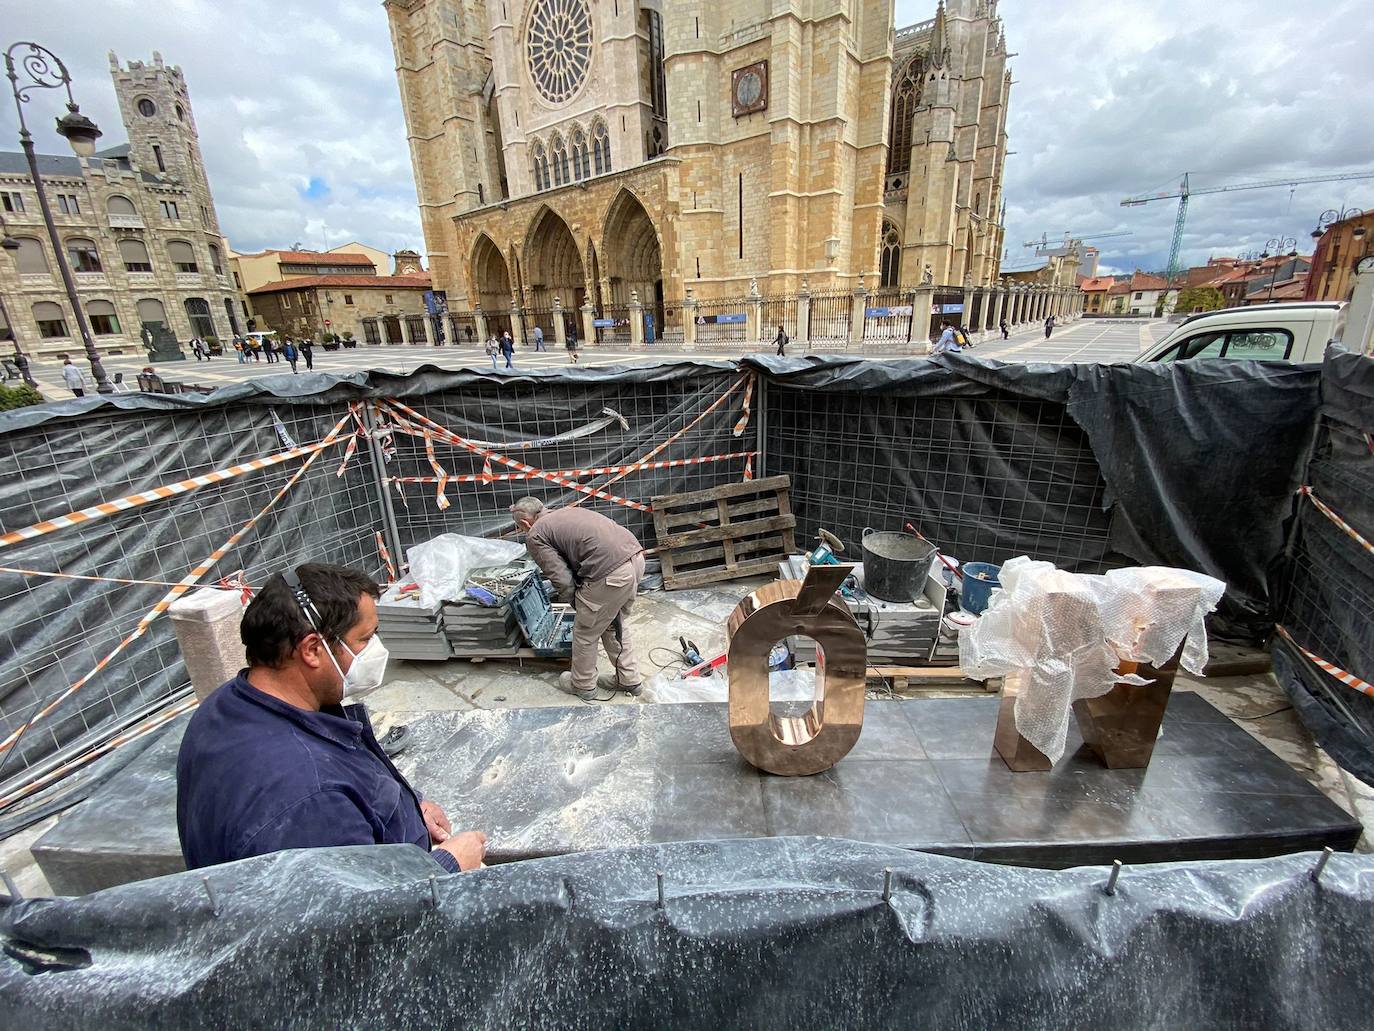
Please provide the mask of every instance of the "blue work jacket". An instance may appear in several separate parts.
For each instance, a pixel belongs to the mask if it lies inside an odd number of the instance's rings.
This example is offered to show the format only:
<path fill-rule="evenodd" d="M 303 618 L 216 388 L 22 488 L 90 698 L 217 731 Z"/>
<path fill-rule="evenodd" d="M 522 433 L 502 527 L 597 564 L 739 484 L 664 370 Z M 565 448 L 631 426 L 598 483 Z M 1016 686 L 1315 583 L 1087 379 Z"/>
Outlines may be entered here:
<path fill-rule="evenodd" d="M 247 681 L 246 670 L 211 694 L 191 718 L 181 743 L 177 766 L 177 817 L 180 842 L 188 870 L 286 849 L 363 844 L 413 843 L 429 852 L 430 839 L 420 808 L 420 798 L 379 747 L 363 706 L 330 706 L 318 712 L 303 710 L 259 691 Z M 446 851 L 431 852 L 438 865 L 457 873 L 457 861 Z"/>

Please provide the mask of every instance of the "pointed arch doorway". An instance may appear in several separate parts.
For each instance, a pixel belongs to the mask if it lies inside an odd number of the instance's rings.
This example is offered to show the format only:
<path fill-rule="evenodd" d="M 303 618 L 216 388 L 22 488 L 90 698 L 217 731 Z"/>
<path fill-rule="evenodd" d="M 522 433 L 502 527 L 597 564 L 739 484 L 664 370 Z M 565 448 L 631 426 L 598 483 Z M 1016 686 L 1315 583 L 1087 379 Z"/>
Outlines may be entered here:
<path fill-rule="evenodd" d="M 610 296 L 608 303 L 617 307 L 628 305 L 636 291 L 648 317 L 652 319 L 652 333 L 655 338 L 663 336 L 665 325 L 665 312 L 661 249 L 657 230 L 642 203 L 629 190 L 621 190 L 609 208 L 604 229 L 601 262 L 609 283 Z"/>

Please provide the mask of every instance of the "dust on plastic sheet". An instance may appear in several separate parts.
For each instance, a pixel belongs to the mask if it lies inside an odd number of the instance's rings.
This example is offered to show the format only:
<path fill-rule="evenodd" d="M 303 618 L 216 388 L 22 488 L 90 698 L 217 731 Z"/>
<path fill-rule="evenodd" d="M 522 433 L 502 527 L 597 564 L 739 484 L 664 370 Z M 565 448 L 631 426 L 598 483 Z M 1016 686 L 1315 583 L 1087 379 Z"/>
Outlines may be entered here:
<path fill-rule="evenodd" d="M 1128 568 L 1099 575 L 1072 574 L 1021 555 L 1001 566 L 1001 589 L 994 589 L 987 611 L 959 636 L 960 664 L 966 675 L 980 680 L 999 675 L 1018 682 L 1015 716 L 1017 730 L 1053 762 L 1063 755 L 1072 702 L 1104 694 L 1120 683 L 1145 683 L 1138 677 L 1116 672 L 1123 660 L 1162 666 L 1181 650 L 1181 666 L 1199 676 L 1208 661 L 1205 616 L 1216 607 L 1226 584 L 1200 573 L 1163 567 Z"/>
<path fill-rule="evenodd" d="M 722 668 L 710 677 L 673 678 L 661 673 L 651 678 L 645 685 L 644 696 L 646 701 L 656 703 L 729 702 L 728 678 Z M 771 701 L 813 701 L 816 690 L 816 671 L 809 669 L 772 671 L 769 676 L 769 695 Z"/>
<path fill-rule="evenodd" d="M 428 608 L 444 601 L 455 601 L 463 597 L 463 589 L 471 570 L 483 567 L 504 565 L 523 556 L 526 550 L 521 543 L 450 534 L 439 535 L 421 544 L 412 547 L 406 552 L 410 575 L 421 589 L 421 604 Z"/>

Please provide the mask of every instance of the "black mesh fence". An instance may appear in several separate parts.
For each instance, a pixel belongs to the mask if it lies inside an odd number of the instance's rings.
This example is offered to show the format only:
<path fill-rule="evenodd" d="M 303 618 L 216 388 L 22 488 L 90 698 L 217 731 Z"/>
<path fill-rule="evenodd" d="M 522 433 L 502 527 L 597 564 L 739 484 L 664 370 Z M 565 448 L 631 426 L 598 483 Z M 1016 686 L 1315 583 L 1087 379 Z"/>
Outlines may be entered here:
<path fill-rule="evenodd" d="M 1317 663 L 1319 659 L 1365 684 L 1374 683 L 1374 556 L 1365 542 L 1374 541 L 1374 361 L 1367 357 L 1329 354 L 1323 371 L 1322 404 L 1316 441 L 1296 507 L 1286 554 L 1274 573 L 1279 597 L 1277 621 L 1287 635 L 1275 639 L 1276 669 L 1295 707 L 1322 746 L 1348 770 L 1374 785 L 1374 698 Z"/>
<path fill-rule="evenodd" d="M 123 715 L 173 694 L 188 681 L 169 621 L 156 617 L 141 636 L 119 650 L 144 617 L 183 579 L 270 504 L 305 459 L 298 458 L 135 507 L 104 513 L 0 549 L 0 604 L 5 615 L 0 631 L 0 739 L 9 739 L 50 703 L 98 669 L 82 686 L 0 755 L 0 796 L 31 767 L 78 743 L 107 735 Z M 141 411 L 53 421 L 37 428 L 6 434 L 0 457 L 4 526 L 10 532 L 78 512 L 320 441 L 349 412 L 346 404 L 251 404 L 172 412 Z M 241 569 L 244 581 L 255 586 L 288 563 L 328 560 L 380 573 L 374 530 L 382 527 L 374 476 L 363 448 L 337 476 L 351 428 L 350 420 L 339 443 L 322 452 L 298 482 L 199 581 L 210 584 Z"/>
<path fill-rule="evenodd" d="M 836 534 L 858 554 L 863 529 L 898 530 L 909 520 L 946 552 L 963 560 L 999 562 L 1027 553 L 1077 571 L 1099 571 L 1108 555 L 1109 517 L 1103 506 L 1105 483 L 1084 432 L 1074 423 L 1063 404 L 1002 394 L 975 398 L 931 397 L 917 392 L 825 391 L 796 390 L 773 384 L 767 388 L 767 474 L 792 476 L 792 503 L 802 538 L 812 538 L 821 527 Z"/>

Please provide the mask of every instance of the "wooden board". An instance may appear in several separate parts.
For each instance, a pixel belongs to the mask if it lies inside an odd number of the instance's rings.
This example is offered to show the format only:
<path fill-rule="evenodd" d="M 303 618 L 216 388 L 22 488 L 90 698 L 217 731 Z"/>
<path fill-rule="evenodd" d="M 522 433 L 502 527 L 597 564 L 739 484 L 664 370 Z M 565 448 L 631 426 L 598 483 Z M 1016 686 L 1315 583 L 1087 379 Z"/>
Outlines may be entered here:
<path fill-rule="evenodd" d="M 773 572 L 779 559 L 795 551 L 795 520 L 788 495 L 789 477 L 781 476 L 730 484 L 684 494 L 660 496 L 652 499 L 658 558 L 662 561 L 665 589 L 678 589 Z"/>

